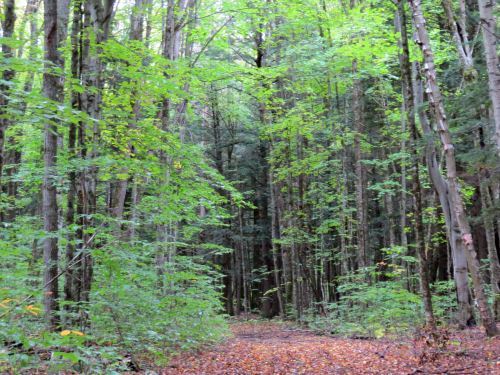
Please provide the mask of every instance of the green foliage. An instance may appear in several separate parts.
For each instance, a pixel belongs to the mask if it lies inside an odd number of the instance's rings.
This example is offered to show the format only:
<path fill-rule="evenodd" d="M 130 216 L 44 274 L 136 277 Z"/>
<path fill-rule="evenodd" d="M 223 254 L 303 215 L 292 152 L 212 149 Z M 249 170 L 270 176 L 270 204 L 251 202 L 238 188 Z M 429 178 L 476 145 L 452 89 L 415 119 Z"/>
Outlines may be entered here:
<path fill-rule="evenodd" d="M 338 302 L 328 304 L 326 314 L 322 316 L 310 316 L 309 325 L 326 333 L 341 336 L 364 336 L 378 338 L 385 336 L 395 336 L 412 331 L 422 320 L 422 302 L 418 296 L 410 292 L 397 281 L 385 281 L 370 285 L 366 283 L 352 282 L 344 282 L 338 289 L 342 294 Z"/>
<path fill-rule="evenodd" d="M 139 351 L 160 354 L 166 348 L 190 349 L 204 343 L 217 341 L 225 331 L 225 324 L 219 313 L 219 294 L 213 286 L 219 275 L 208 266 L 201 264 L 191 257 L 177 257 L 164 265 L 162 271 L 151 263 L 151 253 L 142 248 L 123 251 L 103 251 L 97 258 L 101 260 L 100 277 L 96 281 L 92 296 L 93 303 L 90 309 L 91 321 L 100 341 L 114 343 L 124 347 L 131 352 Z M 131 268 L 123 269 L 120 265 L 125 259 Z"/>
<path fill-rule="evenodd" d="M 0 296 L 0 314 L 7 313 L 0 321 L 0 364 L 6 368 L 22 369 L 36 367 L 41 359 L 47 360 L 42 353 L 53 351 L 48 348 L 64 348 L 65 351 L 55 351 L 47 365 L 55 371 L 70 367 L 76 370 L 96 373 L 125 370 L 122 357 L 128 353 L 141 352 L 143 356 L 151 356 L 161 361 L 166 352 L 191 349 L 209 343 L 216 342 L 227 333 L 226 324 L 220 312 L 220 294 L 217 286 L 220 275 L 201 258 L 177 256 L 160 268 L 154 264 L 156 247 L 141 243 L 134 247 L 123 244 L 119 247 L 114 243 L 94 251 L 95 271 L 96 276 L 91 293 L 91 303 L 86 305 L 79 304 L 80 312 L 89 316 L 88 326 L 79 327 L 70 322 L 78 317 L 70 313 L 64 313 L 60 331 L 53 333 L 44 332 L 40 291 L 25 301 L 20 300 L 34 290 L 40 269 L 39 260 L 33 264 L 30 258 L 30 248 L 21 248 L 3 252 L 12 262 L 8 272 L 2 272 Z M 72 302 L 65 302 L 61 304 L 65 312 L 72 306 Z M 33 234 L 26 232 L 19 235 L 28 240 Z"/>
<path fill-rule="evenodd" d="M 90 27 L 82 33 L 81 47 L 103 63 L 102 88 L 86 86 L 85 80 L 70 73 L 72 43 L 65 43 L 66 69 L 60 73 L 66 83 L 64 103 L 49 102 L 40 94 L 44 62 L 37 32 L 26 40 L 28 22 L 19 23 L 14 38 L 2 38 L 0 42 L 16 49 L 16 56 L 8 59 L 0 53 L 0 72 L 16 71 L 13 81 L 0 81 L 8 106 L 0 116 L 9 119 L 5 153 L 21 152 L 21 160 L 5 166 L 2 181 L 0 243 L 0 314 L 7 313 L 0 321 L 0 370 L 37 367 L 43 359 L 54 373 L 70 368 L 79 372 L 117 373 L 126 371 L 123 355 L 139 352 L 160 359 L 166 351 L 189 350 L 218 340 L 227 334 L 220 303 L 239 294 L 249 310 L 258 312 L 261 302 L 281 293 L 287 318 L 303 320 L 302 309 L 311 309 L 304 319 L 311 325 L 334 335 L 381 337 L 410 331 L 422 318 L 422 304 L 416 293 L 414 241 L 412 198 L 408 190 L 411 160 L 408 131 L 402 129 L 401 88 L 398 34 L 394 29 L 395 4 L 370 0 L 350 7 L 345 3 L 321 1 L 221 1 L 207 0 L 184 13 L 174 12 L 181 30 L 179 58 L 169 60 L 162 53 L 168 8 L 154 0 L 144 9 L 150 30 L 144 30 L 144 41 L 130 40 L 130 14 L 141 14 L 128 0 L 115 8 L 110 40 L 96 46 L 96 31 Z M 469 183 L 470 177 L 487 175 L 498 166 L 491 129 L 485 109 L 490 105 L 482 67 L 478 67 L 479 81 L 464 87 L 452 40 L 443 30 L 441 4 L 428 1 L 424 4 L 445 101 L 463 177 L 460 188 L 466 201 L 473 206 L 478 190 Z M 42 243 L 47 236 L 57 236 L 62 271 L 68 249 L 91 255 L 94 266 L 89 302 L 67 302 L 62 292 L 64 274 L 59 283 L 62 322 L 58 332 L 48 334 L 41 315 Z M 62 216 L 67 213 L 71 177 L 77 175 L 77 190 L 95 184 L 96 208 L 91 214 L 76 213 L 70 226 L 64 220 L 56 234 L 42 231 L 43 124 L 57 123 L 62 147 L 57 154 L 57 168 L 48 172 L 56 184 Z M 357 270 L 357 249 L 354 139 L 354 81 L 360 88 L 362 173 L 367 208 L 370 264 L 376 265 Z M 420 180 L 427 207 L 424 211 L 425 239 L 432 248 L 446 240 L 443 217 L 432 196 L 428 175 L 422 166 Z M 453 281 L 436 283 L 433 287 L 434 312 L 441 323 L 448 322 L 456 309 Z M 125 204 L 120 218 L 111 213 L 115 190 L 120 183 L 127 183 Z M 82 102 L 90 98 L 102 100 L 96 113 L 83 113 Z M 74 150 L 67 149 L 70 126 L 76 126 L 79 139 Z M 57 348 L 51 359 L 29 352 L 31 348 Z M 474 149 L 471 134 L 480 129 L 484 149 Z M 228 280 L 233 284 L 232 296 L 221 295 Z M 86 249 L 81 231 L 96 238 Z M 411 44 L 411 61 L 421 60 L 420 52 Z M 35 16 L 35 26 L 41 27 L 41 16 L 26 13 L 26 21 Z M 406 228 L 397 225 L 399 219 L 407 219 Z M 272 208 L 270 184 L 276 191 Z M 495 215 L 494 205 L 482 215 Z M 18 184 L 14 194 L 6 184 Z M 414 146 L 423 153 L 423 141 Z M 273 214 L 277 223 L 271 236 Z M 325 316 L 315 314 L 323 308 Z"/>
<path fill-rule="evenodd" d="M 455 287 L 453 279 L 448 281 L 440 281 L 435 283 L 431 286 L 432 294 L 433 311 L 435 315 L 436 320 L 441 324 L 445 324 L 453 320 L 454 316 L 457 306 L 455 295 Z"/>

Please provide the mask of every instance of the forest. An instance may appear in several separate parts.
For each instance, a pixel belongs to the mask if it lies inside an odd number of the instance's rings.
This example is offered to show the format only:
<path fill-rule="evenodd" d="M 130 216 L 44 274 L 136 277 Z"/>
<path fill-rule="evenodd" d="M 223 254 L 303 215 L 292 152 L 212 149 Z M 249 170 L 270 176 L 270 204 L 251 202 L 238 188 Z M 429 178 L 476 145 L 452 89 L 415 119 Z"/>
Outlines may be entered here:
<path fill-rule="evenodd" d="M 296 341 L 347 350 L 347 345 L 366 345 L 360 350 L 404 337 L 424 340 L 418 363 L 445 356 L 451 365 L 485 356 L 483 372 L 427 372 L 416 367 L 379 370 L 365 364 L 366 373 L 393 374 L 437 373 L 500 374 L 500 84 L 498 8 L 496 0 L 1 0 L 0 76 L 0 374 L 114 374 L 148 370 L 147 374 L 340 374 L 365 372 L 321 367 L 243 367 L 238 370 L 205 368 L 216 359 L 201 354 L 183 362 L 181 357 L 235 337 L 257 342 L 267 328 L 277 338 L 295 334 Z M 454 352 L 441 348 L 466 345 L 467 336 L 486 346 L 480 354 L 473 347 Z M 325 366 L 341 363 L 332 359 Z"/>

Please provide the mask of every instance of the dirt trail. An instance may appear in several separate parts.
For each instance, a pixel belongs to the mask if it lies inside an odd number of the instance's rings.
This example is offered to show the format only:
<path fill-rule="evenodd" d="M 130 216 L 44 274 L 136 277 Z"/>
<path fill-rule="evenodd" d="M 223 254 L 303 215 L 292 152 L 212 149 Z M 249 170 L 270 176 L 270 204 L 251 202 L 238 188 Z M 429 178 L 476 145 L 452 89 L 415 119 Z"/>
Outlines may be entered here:
<path fill-rule="evenodd" d="M 500 338 L 486 339 L 484 333 L 478 330 L 472 330 L 452 334 L 448 339 L 449 345 L 445 348 L 424 348 L 425 339 L 408 341 L 349 339 L 320 336 L 306 330 L 296 330 L 272 323 L 237 323 L 232 326 L 234 337 L 222 344 L 198 353 L 184 354 L 172 358 L 168 367 L 156 371 L 160 375 L 175 374 L 243 374 L 248 375 L 281 374 L 447 374 L 500 374 Z"/>

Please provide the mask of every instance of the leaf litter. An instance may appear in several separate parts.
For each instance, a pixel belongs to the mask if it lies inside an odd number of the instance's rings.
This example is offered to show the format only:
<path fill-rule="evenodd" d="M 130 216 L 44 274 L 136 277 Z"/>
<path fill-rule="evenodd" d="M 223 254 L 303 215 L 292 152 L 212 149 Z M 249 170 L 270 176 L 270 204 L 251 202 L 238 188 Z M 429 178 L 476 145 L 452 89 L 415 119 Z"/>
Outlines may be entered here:
<path fill-rule="evenodd" d="M 320 335 L 310 330 L 293 329 L 289 326 L 273 322 L 239 322 L 232 325 L 233 337 L 219 345 L 192 353 L 179 354 L 170 358 L 168 366 L 154 371 L 159 375 L 196 374 L 246 374 L 250 375 L 285 374 L 445 374 L 453 375 L 466 374 L 500 374 L 500 337 L 487 338 L 482 330 L 478 328 L 462 331 L 439 330 L 438 336 L 431 337 L 427 332 L 418 332 L 414 337 L 394 339 L 372 339 L 340 338 Z"/>

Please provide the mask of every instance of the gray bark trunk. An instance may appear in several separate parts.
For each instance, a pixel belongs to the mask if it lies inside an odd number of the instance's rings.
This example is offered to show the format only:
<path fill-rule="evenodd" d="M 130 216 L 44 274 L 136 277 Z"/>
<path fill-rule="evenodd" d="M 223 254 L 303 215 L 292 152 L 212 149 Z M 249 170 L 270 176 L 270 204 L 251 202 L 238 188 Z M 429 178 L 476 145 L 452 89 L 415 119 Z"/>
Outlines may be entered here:
<path fill-rule="evenodd" d="M 433 132 L 428 122 L 427 117 L 422 106 L 424 102 L 423 91 L 423 85 L 419 74 L 415 74 L 414 86 L 415 100 L 421 126 L 426 138 L 426 163 L 430 178 L 437 193 L 445 219 L 447 237 L 451 252 L 451 256 L 453 260 L 453 278 L 455 282 L 458 311 L 457 317 L 460 328 L 470 327 L 476 324 L 473 308 L 467 269 L 467 260 L 465 248 L 460 236 L 460 232 L 456 218 L 455 212 L 450 208 L 454 206 L 451 201 L 448 184 L 441 174 L 436 157 L 436 151 L 433 138 Z M 419 64 L 414 61 L 414 73 L 420 72 Z"/>
<path fill-rule="evenodd" d="M 493 12 L 497 8 L 497 4 L 495 0 L 478 0 L 481 22 L 481 27 L 486 60 L 490 97 L 491 99 L 495 125 L 495 130 L 497 146 L 497 152 L 500 157 L 500 73 L 498 53 L 498 49 L 496 29 L 498 24 Z"/>
<path fill-rule="evenodd" d="M 436 330 L 436 324 L 433 312 L 428 270 L 428 263 L 424 245 L 424 228 L 422 216 L 422 205 L 421 190 L 419 176 L 419 157 L 417 147 L 418 134 L 415 119 L 414 100 L 414 96 L 412 84 L 406 24 L 406 16 L 404 8 L 404 0 L 400 0 L 398 6 L 401 34 L 402 53 L 400 55 L 400 60 L 403 88 L 403 98 L 406 109 L 406 117 L 410 132 L 412 164 L 412 192 L 414 200 L 414 215 L 415 225 L 416 249 L 419 260 L 419 265 L 420 287 L 423 297 L 425 314 L 427 324 L 432 330 Z"/>
<path fill-rule="evenodd" d="M 500 320 L 500 265 L 495 242 L 495 231 L 493 219 L 491 212 L 487 212 L 492 208 L 492 202 L 487 181 L 482 181 L 479 185 L 484 228 L 487 245 L 490 275 L 493 298 L 493 308 L 497 320 Z M 481 148 L 479 130 L 476 130 L 475 135 L 475 148 Z"/>
<path fill-rule="evenodd" d="M 481 320 L 488 336 L 492 336 L 498 334 L 498 330 L 495 323 L 487 298 L 484 291 L 484 285 L 480 271 L 480 267 L 477 255 L 474 247 L 469 223 L 465 211 L 457 180 L 455 153 L 449 129 L 439 86 L 437 80 L 437 74 L 429 37 L 427 33 L 425 20 L 420 0 L 409 0 L 412 7 L 414 21 L 418 34 L 418 39 L 416 42 L 422 50 L 424 58 L 424 71 L 426 79 L 426 90 L 437 126 L 437 130 L 445 153 L 447 168 L 447 177 L 451 198 L 466 251 L 468 267 L 471 273 L 474 286 L 475 296 L 478 303 L 478 308 Z"/>
<path fill-rule="evenodd" d="M 463 74 L 466 81 L 471 81 L 478 75 L 474 68 L 472 56 L 471 44 L 470 44 L 466 30 L 465 19 L 465 14 L 463 11 L 459 19 L 455 18 L 453 7 L 451 0 L 442 0 L 442 3 L 446 20 L 446 25 L 450 31 L 454 39 L 460 61 L 463 67 Z"/>

